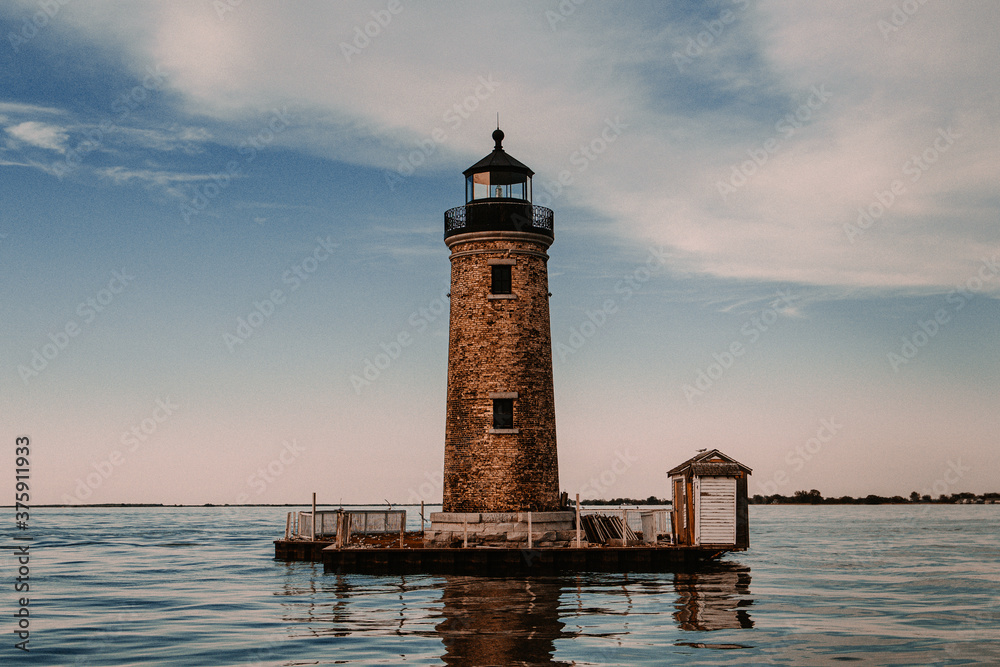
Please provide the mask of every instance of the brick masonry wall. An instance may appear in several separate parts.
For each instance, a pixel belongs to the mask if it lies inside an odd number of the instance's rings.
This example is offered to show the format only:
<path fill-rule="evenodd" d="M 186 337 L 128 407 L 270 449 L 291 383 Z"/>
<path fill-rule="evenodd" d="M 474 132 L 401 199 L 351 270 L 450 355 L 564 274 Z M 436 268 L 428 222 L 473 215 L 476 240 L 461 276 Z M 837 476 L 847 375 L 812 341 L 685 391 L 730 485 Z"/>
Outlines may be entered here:
<path fill-rule="evenodd" d="M 552 360 L 546 260 L 548 240 L 515 232 L 488 232 L 449 240 L 452 252 L 451 299 L 443 508 L 445 512 L 553 511 L 559 508 L 559 491 L 552 370 Z M 514 404 L 514 426 L 520 433 L 492 433 L 492 402 L 489 392 L 518 392 Z M 491 283 L 490 259 L 516 259 L 511 271 L 513 299 L 489 299 Z"/>

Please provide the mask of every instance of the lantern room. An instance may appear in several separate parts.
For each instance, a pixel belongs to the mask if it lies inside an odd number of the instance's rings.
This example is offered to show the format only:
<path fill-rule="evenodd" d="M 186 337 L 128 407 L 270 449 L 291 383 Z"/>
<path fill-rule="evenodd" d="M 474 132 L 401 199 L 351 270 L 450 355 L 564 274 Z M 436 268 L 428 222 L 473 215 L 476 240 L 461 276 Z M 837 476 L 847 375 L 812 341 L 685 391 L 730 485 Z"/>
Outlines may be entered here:
<path fill-rule="evenodd" d="M 532 205 L 532 186 L 531 181 L 534 171 L 505 152 L 502 146 L 504 134 L 499 128 L 492 133 L 495 145 L 491 153 L 463 172 L 466 180 L 466 204 L 448 210 L 445 214 L 445 239 L 468 233 L 485 232 L 521 232 L 553 238 L 553 213 L 550 208 Z"/>
<path fill-rule="evenodd" d="M 511 199 L 531 202 L 531 184 L 532 170 L 522 163 L 507 154 L 502 147 L 503 133 L 499 128 L 492 133 L 495 144 L 493 152 L 463 172 L 466 178 L 466 204 L 488 199 Z"/>

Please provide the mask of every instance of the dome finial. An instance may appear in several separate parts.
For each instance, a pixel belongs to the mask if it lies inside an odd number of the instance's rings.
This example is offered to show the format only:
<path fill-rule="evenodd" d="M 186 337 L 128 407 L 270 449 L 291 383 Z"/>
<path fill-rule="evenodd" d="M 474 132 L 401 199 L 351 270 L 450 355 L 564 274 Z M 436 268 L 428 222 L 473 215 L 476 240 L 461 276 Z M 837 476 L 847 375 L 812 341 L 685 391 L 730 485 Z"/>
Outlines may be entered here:
<path fill-rule="evenodd" d="M 502 146 L 501 143 L 505 135 L 501 129 L 500 131 L 499 120 L 499 113 L 497 113 L 497 129 L 492 133 L 492 137 L 495 141 L 495 145 L 494 150 L 502 150 Z"/>

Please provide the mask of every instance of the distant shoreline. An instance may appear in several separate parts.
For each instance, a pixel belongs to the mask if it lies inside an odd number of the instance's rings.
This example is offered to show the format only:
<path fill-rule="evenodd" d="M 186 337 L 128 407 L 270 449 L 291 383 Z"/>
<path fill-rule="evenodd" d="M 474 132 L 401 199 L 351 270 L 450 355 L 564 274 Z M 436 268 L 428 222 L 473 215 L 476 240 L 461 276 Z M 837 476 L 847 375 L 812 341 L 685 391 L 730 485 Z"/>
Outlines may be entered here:
<path fill-rule="evenodd" d="M 304 502 L 305 503 L 243 504 L 214 504 L 210 503 L 198 504 L 133 503 L 63 504 L 34 504 L 32 508 L 141 508 L 145 507 L 154 508 L 201 508 L 266 507 L 308 507 L 312 503 Z M 315 507 L 368 507 L 386 505 L 385 501 L 380 503 L 317 503 Z M 414 506 L 419 507 L 420 503 L 393 503 L 392 507 Z M 14 505 L 0 505 L 0 506 L 10 508 Z M 429 507 L 439 503 L 427 503 Z"/>
<path fill-rule="evenodd" d="M 922 495 L 915 491 L 911 492 L 908 497 L 899 496 L 885 497 L 872 494 L 856 498 L 847 496 L 824 498 L 818 490 L 814 489 L 809 491 L 801 490 L 796 492 L 791 496 L 785 496 L 780 494 L 768 495 L 755 494 L 748 500 L 750 504 L 765 505 L 785 504 L 800 505 L 846 505 L 853 504 L 868 505 L 885 504 L 906 505 L 929 504 L 1000 504 L 1000 493 L 993 492 L 981 494 L 976 494 L 969 492 L 954 493 L 949 495 L 940 494 L 936 499 L 926 493 Z"/>
<path fill-rule="evenodd" d="M 949 497 L 909 499 L 900 496 L 884 497 L 873 495 L 855 498 L 848 496 L 836 498 L 825 498 L 811 493 L 797 492 L 795 496 L 764 496 L 756 495 L 747 499 L 750 505 L 931 505 L 970 504 L 1000 504 L 1000 493 L 973 494 L 969 493 L 953 494 Z M 34 509 L 47 508 L 57 509 L 72 508 L 193 508 L 310 507 L 310 502 L 300 503 L 215 504 L 113 503 L 78 504 L 45 504 L 33 505 Z M 658 506 L 671 505 L 670 500 L 660 499 L 653 503 L 647 500 L 625 499 L 588 499 L 581 501 L 581 505 L 614 507 L 625 506 Z M 317 503 L 316 507 L 328 508 L 335 507 L 380 507 L 388 503 Z M 420 503 L 393 503 L 390 507 L 420 507 Z M 435 506 L 441 503 L 426 503 L 427 506 Z M 14 505 L 0 505 L 11 509 Z"/>

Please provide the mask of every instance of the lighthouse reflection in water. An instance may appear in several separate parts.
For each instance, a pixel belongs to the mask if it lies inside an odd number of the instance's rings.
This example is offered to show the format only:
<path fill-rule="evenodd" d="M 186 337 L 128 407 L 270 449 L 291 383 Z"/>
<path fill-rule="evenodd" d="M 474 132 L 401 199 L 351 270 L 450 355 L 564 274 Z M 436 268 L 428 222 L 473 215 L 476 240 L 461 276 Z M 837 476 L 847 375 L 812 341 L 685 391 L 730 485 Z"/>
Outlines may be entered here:
<path fill-rule="evenodd" d="M 730 642 L 714 639 L 710 631 L 752 628 L 749 568 L 724 562 L 700 571 L 643 575 L 603 574 L 543 577 L 497 578 L 485 576 L 410 576 L 374 578 L 337 574 L 317 592 L 325 601 L 311 618 L 312 633 L 344 637 L 373 632 L 424 638 L 433 645 L 419 647 L 418 654 L 436 653 L 446 665 L 471 665 L 627 663 L 638 664 L 648 659 L 649 644 L 718 648 L 739 648 Z M 329 623 L 316 623 L 324 617 Z"/>
<path fill-rule="evenodd" d="M 665 621 L 664 610 L 673 608 L 674 627 L 659 629 L 676 632 L 679 644 L 727 647 L 708 638 L 677 631 L 706 631 L 754 627 L 749 611 L 751 605 L 749 568 L 723 565 L 705 571 L 652 575 L 585 575 L 574 577 L 503 579 L 445 576 L 441 622 L 436 628 L 447 650 L 442 659 L 448 664 L 475 664 L 488 665 L 549 663 L 558 644 L 560 656 L 580 655 L 578 660 L 609 661 L 624 660 L 635 638 L 632 625 L 646 634 L 651 628 L 637 617 L 655 614 Z M 573 664 L 555 661 L 550 664 Z"/>

